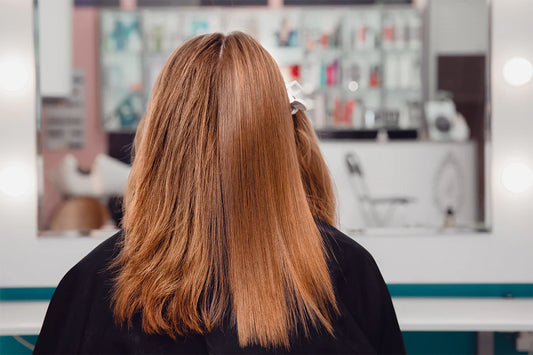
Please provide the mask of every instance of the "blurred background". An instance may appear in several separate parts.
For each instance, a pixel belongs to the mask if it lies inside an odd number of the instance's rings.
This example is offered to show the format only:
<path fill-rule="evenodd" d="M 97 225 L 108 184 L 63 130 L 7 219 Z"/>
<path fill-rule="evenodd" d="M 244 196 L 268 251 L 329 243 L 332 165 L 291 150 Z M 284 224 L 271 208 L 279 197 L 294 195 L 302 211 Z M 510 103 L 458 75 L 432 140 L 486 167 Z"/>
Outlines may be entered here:
<path fill-rule="evenodd" d="M 439 230 L 481 230 L 491 228 L 487 213 L 485 149 L 490 137 L 487 95 L 488 79 L 489 8 L 486 0 L 374 1 L 356 1 L 344 6 L 325 1 L 291 1 L 271 3 L 264 1 L 219 2 L 133 1 L 81 1 L 44 1 L 36 6 L 39 38 L 41 114 L 37 116 L 42 185 L 40 192 L 40 227 L 43 236 L 67 230 L 71 234 L 98 234 L 96 230 L 117 228 L 121 216 L 121 198 L 127 178 L 131 144 L 159 70 L 171 52 L 189 38 L 205 33 L 241 30 L 254 36 L 275 58 L 287 82 L 296 80 L 300 82 L 312 106 L 308 114 L 316 131 L 334 178 L 339 202 L 339 220 L 342 230 L 353 233 L 370 233 Z"/>
<path fill-rule="evenodd" d="M 332 175 L 337 198 L 338 228 L 370 250 L 378 263 L 392 296 L 409 354 L 525 354 L 533 352 L 533 147 L 530 140 L 533 129 L 533 44 L 532 0 L 54 0 L 0 0 L 0 353 L 31 353 L 49 300 L 59 280 L 70 267 L 121 226 L 123 195 L 131 163 L 131 147 L 139 120 L 143 117 L 152 86 L 165 60 L 181 43 L 199 34 L 240 30 L 254 36 L 275 58 L 286 81 L 299 80 L 311 106 L 307 113 L 319 139 L 320 147 Z"/>

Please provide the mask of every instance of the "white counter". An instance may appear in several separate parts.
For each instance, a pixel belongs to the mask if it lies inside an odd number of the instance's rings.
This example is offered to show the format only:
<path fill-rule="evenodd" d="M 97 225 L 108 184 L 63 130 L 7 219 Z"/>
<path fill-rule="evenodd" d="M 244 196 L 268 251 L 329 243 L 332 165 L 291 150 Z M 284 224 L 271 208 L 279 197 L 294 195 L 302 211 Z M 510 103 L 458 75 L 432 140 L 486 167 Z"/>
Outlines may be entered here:
<path fill-rule="evenodd" d="M 398 320 L 402 331 L 457 331 L 508 332 L 533 331 L 533 299 L 529 298 L 516 299 L 474 298 L 393 298 Z M 38 334 L 48 305 L 46 301 L 20 301 L 15 302 L 0 302 L 0 336 L 11 335 L 31 335 Z"/>
<path fill-rule="evenodd" d="M 512 299 L 492 298 L 393 298 L 395 308 L 400 326 L 403 331 L 468 331 L 501 332 L 533 331 L 533 299 L 529 298 Z"/>

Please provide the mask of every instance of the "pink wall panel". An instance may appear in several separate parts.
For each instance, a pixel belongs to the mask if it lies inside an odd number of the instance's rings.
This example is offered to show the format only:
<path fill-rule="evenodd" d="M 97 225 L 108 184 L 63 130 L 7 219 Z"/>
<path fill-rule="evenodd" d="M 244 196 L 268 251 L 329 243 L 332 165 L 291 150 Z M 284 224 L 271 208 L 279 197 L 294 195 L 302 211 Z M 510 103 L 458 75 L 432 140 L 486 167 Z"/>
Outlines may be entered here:
<path fill-rule="evenodd" d="M 71 153 L 77 158 L 82 169 L 89 170 L 96 155 L 100 153 L 104 153 L 108 151 L 106 134 L 101 128 L 100 120 L 99 67 L 98 9 L 91 7 L 78 7 L 73 9 L 73 67 L 81 69 L 85 72 L 85 145 L 83 149 L 46 151 L 43 145 L 44 189 L 45 195 L 41 217 L 42 227 L 47 228 L 51 217 L 55 209 L 63 198 L 54 186 L 47 173 L 58 165 L 66 154 Z"/>

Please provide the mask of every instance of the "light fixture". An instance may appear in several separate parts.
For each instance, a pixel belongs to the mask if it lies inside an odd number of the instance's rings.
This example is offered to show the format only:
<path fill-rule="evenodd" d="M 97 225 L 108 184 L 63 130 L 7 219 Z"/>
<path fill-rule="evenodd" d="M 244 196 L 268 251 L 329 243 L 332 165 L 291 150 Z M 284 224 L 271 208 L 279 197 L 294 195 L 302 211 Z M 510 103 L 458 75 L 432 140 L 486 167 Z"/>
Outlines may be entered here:
<path fill-rule="evenodd" d="M 19 91 L 24 89 L 29 84 L 30 75 L 27 67 L 22 59 L 16 56 L 0 58 L 0 90 L 7 91 Z"/>
<path fill-rule="evenodd" d="M 513 162 L 505 166 L 502 173 L 502 183 L 506 189 L 512 192 L 516 193 L 520 193 L 526 191 L 533 183 L 533 172 L 530 167 L 525 164 L 521 162 Z"/>
<path fill-rule="evenodd" d="M 503 68 L 503 76 L 507 83 L 513 86 L 521 86 L 527 83 L 532 79 L 533 75 L 533 65 L 526 59 L 522 57 L 513 57 L 506 62 Z"/>
<path fill-rule="evenodd" d="M 28 192 L 31 185 L 30 173 L 29 168 L 23 165 L 19 164 L 14 164 L 12 165 L 8 165 L 4 167 L 0 171 L 0 192 L 8 196 L 13 197 L 18 197 L 23 195 Z"/>

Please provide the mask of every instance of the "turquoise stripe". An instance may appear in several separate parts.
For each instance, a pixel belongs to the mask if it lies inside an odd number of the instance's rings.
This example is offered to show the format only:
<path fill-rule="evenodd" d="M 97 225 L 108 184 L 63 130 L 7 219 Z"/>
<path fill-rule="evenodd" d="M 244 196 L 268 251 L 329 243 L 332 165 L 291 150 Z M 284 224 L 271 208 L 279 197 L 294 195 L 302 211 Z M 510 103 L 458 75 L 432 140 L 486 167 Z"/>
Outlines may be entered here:
<path fill-rule="evenodd" d="M 402 332 L 403 338 L 408 355 L 429 355 L 456 355 L 461 354 L 468 355 L 477 353 L 477 336 L 475 332 Z"/>
<path fill-rule="evenodd" d="M 32 354 L 32 350 L 22 344 L 13 337 L 11 336 L 0 336 L 0 354 Z M 24 341 L 34 346 L 37 340 L 37 335 L 23 335 L 25 336 L 20 336 Z"/>
<path fill-rule="evenodd" d="M 50 300 L 55 289 L 56 288 L 51 287 L 49 288 L 0 288 L 0 301 L 31 301 L 46 300 Z"/>
<path fill-rule="evenodd" d="M 526 298 L 533 297 L 533 284 L 388 284 L 390 294 L 394 297 L 505 297 Z"/>
<path fill-rule="evenodd" d="M 533 284 L 389 284 L 388 286 L 390 293 L 393 297 L 505 297 L 528 298 L 533 297 Z M 21 301 L 44 300 L 50 300 L 55 288 L 30 288 L 0 288 L 0 301 Z"/>

